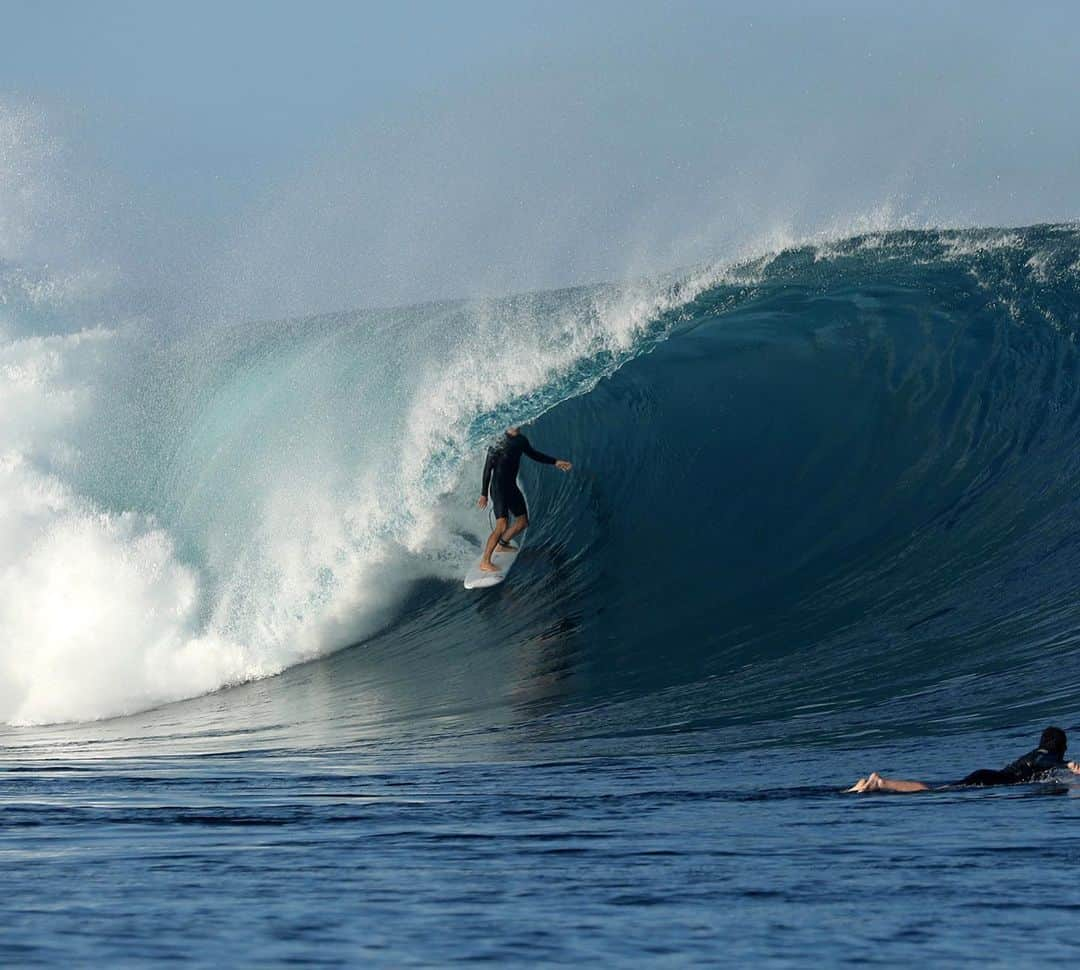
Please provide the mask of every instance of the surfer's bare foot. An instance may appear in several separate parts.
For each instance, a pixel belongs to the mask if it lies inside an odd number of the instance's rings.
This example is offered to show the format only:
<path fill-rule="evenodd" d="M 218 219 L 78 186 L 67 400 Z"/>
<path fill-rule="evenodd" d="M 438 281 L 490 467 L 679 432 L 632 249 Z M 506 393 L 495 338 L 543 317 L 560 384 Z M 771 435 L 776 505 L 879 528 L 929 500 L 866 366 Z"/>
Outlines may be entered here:
<path fill-rule="evenodd" d="M 861 778 L 850 788 L 846 790 L 850 793 L 862 793 L 882 790 L 884 780 L 878 772 L 873 772 L 866 778 Z"/>
<path fill-rule="evenodd" d="M 489 562 L 480 562 L 479 567 L 480 571 L 487 572 L 500 572 L 499 567 Z"/>

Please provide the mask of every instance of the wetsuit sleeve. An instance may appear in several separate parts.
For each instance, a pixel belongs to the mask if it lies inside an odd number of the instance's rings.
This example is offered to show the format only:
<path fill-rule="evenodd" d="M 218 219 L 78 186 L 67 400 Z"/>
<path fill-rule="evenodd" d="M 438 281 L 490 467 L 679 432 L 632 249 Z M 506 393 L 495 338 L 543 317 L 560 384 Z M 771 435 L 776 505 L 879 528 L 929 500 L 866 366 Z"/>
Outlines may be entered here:
<path fill-rule="evenodd" d="M 486 496 L 488 495 L 491 480 L 495 461 L 495 453 L 494 449 L 489 448 L 484 466 L 481 495 Z"/>
<path fill-rule="evenodd" d="M 540 452 L 533 448 L 527 438 L 523 438 L 523 452 L 533 460 L 543 464 L 554 465 L 557 459 Z"/>

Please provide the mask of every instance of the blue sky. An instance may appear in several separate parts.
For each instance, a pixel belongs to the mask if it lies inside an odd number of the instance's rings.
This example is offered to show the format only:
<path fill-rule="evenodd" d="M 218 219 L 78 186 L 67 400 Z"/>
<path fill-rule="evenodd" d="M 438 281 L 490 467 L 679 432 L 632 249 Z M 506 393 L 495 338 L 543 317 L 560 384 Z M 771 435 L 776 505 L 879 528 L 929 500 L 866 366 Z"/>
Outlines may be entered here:
<path fill-rule="evenodd" d="M 56 209 L 81 226 L 77 241 L 43 229 L 28 247 L 27 258 L 77 261 L 85 251 L 114 262 L 131 286 L 200 296 L 241 315 L 270 315 L 558 285 L 720 257 L 788 234 L 908 219 L 941 223 L 1018 223 L 1076 218 L 1080 212 L 1080 128 L 1070 119 L 1080 86 L 1080 14 L 1076 4 L 914 3 L 403 3 L 3 2 L 6 48 L 0 64 L 0 101 L 32 114 L 63 147 L 64 175 L 48 191 L 66 183 L 72 200 Z"/>

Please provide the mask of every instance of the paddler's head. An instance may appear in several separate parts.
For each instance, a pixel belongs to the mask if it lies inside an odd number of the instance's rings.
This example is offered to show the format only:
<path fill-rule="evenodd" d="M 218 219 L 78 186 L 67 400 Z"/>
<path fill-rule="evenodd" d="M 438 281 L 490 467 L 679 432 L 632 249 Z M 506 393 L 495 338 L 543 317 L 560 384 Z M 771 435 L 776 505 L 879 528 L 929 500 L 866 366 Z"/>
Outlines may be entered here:
<path fill-rule="evenodd" d="M 1057 727 L 1047 727 L 1042 733 L 1039 743 L 1039 748 L 1044 750 L 1062 760 L 1067 747 L 1067 740 L 1065 731 Z"/>

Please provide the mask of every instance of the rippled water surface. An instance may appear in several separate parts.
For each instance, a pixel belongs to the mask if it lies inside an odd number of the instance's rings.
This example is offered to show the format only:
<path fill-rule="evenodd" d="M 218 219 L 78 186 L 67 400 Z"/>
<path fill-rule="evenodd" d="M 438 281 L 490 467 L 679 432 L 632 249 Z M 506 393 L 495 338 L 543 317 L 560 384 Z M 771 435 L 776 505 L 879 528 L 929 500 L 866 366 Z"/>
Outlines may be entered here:
<path fill-rule="evenodd" d="M 613 742 L 606 754 L 550 751 L 551 760 L 449 764 L 384 762 L 343 749 L 219 753 L 200 756 L 14 758 L 6 751 L 0 808 L 5 917 L 0 946 L 5 962 L 124 964 L 175 958 L 198 965 L 309 963 L 439 964 L 472 958 L 514 963 L 642 962 L 660 965 L 770 959 L 801 964 L 877 961 L 1005 962 L 1070 959 L 1078 946 L 1068 930 L 1080 902 L 1075 882 L 1080 785 L 1066 783 L 912 796 L 843 796 L 837 790 L 859 770 L 893 765 L 955 774 L 974 762 L 957 752 L 908 746 L 870 753 L 811 748 L 666 755 L 631 753 L 637 745 Z"/>

